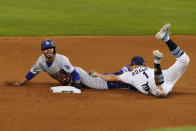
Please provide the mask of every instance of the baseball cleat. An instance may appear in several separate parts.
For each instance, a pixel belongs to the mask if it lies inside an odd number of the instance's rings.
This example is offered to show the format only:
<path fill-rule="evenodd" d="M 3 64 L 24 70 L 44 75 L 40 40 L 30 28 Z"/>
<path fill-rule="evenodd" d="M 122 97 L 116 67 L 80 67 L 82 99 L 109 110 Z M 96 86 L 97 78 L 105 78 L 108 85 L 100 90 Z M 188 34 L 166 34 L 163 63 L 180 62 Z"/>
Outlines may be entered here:
<path fill-rule="evenodd" d="M 154 50 L 153 53 L 154 58 L 153 56 L 154 60 L 154 63 L 159 64 L 160 64 L 160 61 L 163 57 L 163 53 L 162 53 L 158 50 Z"/>
<path fill-rule="evenodd" d="M 155 36 L 156 38 L 160 40 L 167 41 L 169 40 L 169 34 L 170 24 L 168 23 L 164 25 L 161 29 Z"/>

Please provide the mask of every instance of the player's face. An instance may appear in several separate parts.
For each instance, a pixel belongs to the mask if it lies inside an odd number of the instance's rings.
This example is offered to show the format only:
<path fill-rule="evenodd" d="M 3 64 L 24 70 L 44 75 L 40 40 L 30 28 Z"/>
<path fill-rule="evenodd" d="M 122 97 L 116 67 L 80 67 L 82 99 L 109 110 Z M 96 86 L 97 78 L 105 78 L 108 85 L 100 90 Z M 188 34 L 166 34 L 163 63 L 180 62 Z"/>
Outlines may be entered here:
<path fill-rule="evenodd" d="M 47 49 L 42 51 L 42 52 L 46 58 L 52 58 L 54 55 L 54 49 L 53 48 L 49 48 Z"/>

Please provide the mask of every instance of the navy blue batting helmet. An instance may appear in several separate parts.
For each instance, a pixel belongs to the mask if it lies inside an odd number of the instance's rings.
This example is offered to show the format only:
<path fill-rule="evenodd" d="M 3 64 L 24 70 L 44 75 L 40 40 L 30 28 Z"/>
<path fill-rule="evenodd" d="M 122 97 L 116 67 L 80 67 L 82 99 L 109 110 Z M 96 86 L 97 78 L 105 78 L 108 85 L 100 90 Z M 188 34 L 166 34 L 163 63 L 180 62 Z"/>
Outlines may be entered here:
<path fill-rule="evenodd" d="M 131 63 L 130 65 L 129 63 L 130 66 L 135 65 L 143 65 L 141 66 L 145 65 L 145 62 L 143 57 L 139 56 L 136 56 L 132 58 Z"/>
<path fill-rule="evenodd" d="M 56 54 L 56 48 L 52 40 L 44 40 L 41 45 L 41 49 L 42 51 L 50 48 L 54 48 L 54 54 Z"/>

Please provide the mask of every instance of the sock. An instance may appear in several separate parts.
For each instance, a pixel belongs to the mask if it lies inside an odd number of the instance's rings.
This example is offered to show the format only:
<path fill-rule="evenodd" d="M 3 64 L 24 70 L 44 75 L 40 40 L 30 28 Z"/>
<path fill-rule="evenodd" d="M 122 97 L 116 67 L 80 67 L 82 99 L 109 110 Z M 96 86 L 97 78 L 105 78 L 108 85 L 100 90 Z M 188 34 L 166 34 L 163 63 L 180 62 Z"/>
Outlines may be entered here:
<path fill-rule="evenodd" d="M 168 42 L 166 41 L 170 40 L 169 34 L 164 40 L 164 42 Z"/>
<path fill-rule="evenodd" d="M 160 59 L 156 58 L 154 58 L 154 63 L 156 64 L 160 64 Z"/>
<path fill-rule="evenodd" d="M 166 43 L 169 49 L 173 55 L 177 58 L 184 54 L 184 52 L 173 42 L 170 38 L 167 42 L 166 40 Z"/>
<path fill-rule="evenodd" d="M 155 68 L 154 73 L 156 85 L 162 85 L 160 84 L 164 83 L 164 76 L 163 76 L 160 64 L 158 64 L 154 63 L 154 70 Z"/>

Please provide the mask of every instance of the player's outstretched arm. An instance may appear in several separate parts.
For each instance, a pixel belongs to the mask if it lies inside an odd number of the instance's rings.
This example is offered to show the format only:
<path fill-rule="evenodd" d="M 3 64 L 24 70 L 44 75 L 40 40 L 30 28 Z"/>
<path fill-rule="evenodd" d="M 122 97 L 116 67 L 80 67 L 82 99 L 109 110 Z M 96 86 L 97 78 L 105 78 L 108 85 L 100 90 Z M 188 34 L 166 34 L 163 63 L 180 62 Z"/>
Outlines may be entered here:
<path fill-rule="evenodd" d="M 15 86 L 19 86 L 23 85 L 28 81 L 35 77 L 35 74 L 31 73 L 33 72 L 28 72 L 27 74 L 21 81 L 17 82 L 14 83 Z"/>
<path fill-rule="evenodd" d="M 106 81 L 119 81 L 118 77 L 119 76 L 110 74 L 104 75 L 105 74 L 100 74 L 97 72 L 93 72 L 91 75 L 94 77 L 99 77 L 105 80 Z"/>

